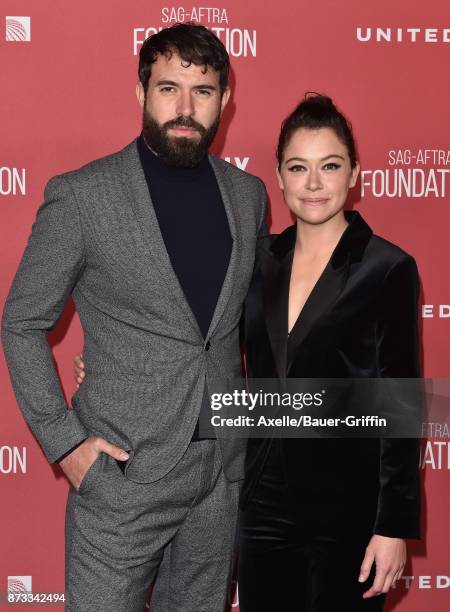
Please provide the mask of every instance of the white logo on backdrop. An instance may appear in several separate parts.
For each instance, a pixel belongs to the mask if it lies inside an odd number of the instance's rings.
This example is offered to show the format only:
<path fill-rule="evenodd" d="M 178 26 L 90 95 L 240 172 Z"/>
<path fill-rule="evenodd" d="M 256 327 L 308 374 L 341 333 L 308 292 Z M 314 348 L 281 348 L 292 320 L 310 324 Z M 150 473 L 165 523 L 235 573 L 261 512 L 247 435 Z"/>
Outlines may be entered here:
<path fill-rule="evenodd" d="M 164 25 L 145 27 L 137 27 L 133 29 L 133 54 L 137 55 L 145 39 L 167 27 L 176 23 L 191 22 L 200 23 L 212 31 L 225 46 L 230 56 L 235 57 L 256 57 L 257 39 L 257 31 L 243 28 L 229 27 L 230 23 L 227 9 L 223 8 L 194 7 L 187 9 L 181 7 L 162 8 L 160 22 Z"/>
<path fill-rule="evenodd" d="M 434 441 L 428 440 L 421 451 L 420 460 L 420 469 L 445 470 L 450 470 L 450 442 L 443 440 Z"/>
<path fill-rule="evenodd" d="M 402 576 L 398 582 L 397 587 L 403 587 L 408 590 L 410 589 L 412 585 L 419 589 L 445 589 L 450 587 L 450 577 L 445 575 L 437 575 L 435 576 Z"/>
<path fill-rule="evenodd" d="M 223 158 L 223 159 L 229 163 L 234 165 L 238 168 L 245 171 L 247 167 L 250 160 L 250 157 L 233 157 L 227 156 Z"/>
<path fill-rule="evenodd" d="M 422 318 L 440 318 L 444 319 L 446 318 L 450 318 L 450 304 L 441 304 L 437 305 L 431 304 L 423 304 L 422 307 Z"/>
<path fill-rule="evenodd" d="M 26 172 L 25 168 L 20 168 L 1 166 L 0 169 L 0 196 L 18 195 L 17 194 L 25 195 L 26 191 Z"/>
<path fill-rule="evenodd" d="M 23 593 L 32 592 L 32 576 L 8 576 L 8 580 L 7 593 Z"/>
<path fill-rule="evenodd" d="M 361 171 L 361 197 L 368 195 L 376 198 L 446 198 L 449 190 L 450 168 L 446 167 L 450 165 L 450 151 L 438 149 L 421 149 L 414 151 L 408 149 L 388 150 L 387 165 L 389 167 L 373 169 L 365 169 Z"/>
<path fill-rule="evenodd" d="M 428 43 L 450 43 L 450 28 L 420 28 L 416 27 L 406 28 L 376 27 L 356 27 L 356 37 L 359 42 L 367 42 L 372 41 L 378 43 L 399 43 L 408 42 L 415 43 L 419 42 Z"/>
<path fill-rule="evenodd" d="M 445 423 L 437 422 L 422 422 L 422 435 L 429 438 L 445 438 L 450 439 L 450 433 L 449 424 Z"/>
<path fill-rule="evenodd" d="M 25 474 L 27 471 L 27 458 L 26 447 L 21 448 L 14 446 L 0 446 L 0 474 L 14 474 L 21 473 Z"/>
<path fill-rule="evenodd" d="M 5 35 L 6 41 L 25 42 L 31 41 L 31 33 L 30 16 L 6 16 L 6 30 Z"/>
<path fill-rule="evenodd" d="M 228 19 L 227 10 L 224 8 L 200 7 L 193 7 L 190 9 L 186 9 L 183 7 L 166 7 L 161 9 L 161 21 L 166 24 L 175 23 L 181 23 L 190 21 L 199 22 L 204 21 L 208 23 L 214 23 L 218 24 L 223 23 L 228 23 Z"/>

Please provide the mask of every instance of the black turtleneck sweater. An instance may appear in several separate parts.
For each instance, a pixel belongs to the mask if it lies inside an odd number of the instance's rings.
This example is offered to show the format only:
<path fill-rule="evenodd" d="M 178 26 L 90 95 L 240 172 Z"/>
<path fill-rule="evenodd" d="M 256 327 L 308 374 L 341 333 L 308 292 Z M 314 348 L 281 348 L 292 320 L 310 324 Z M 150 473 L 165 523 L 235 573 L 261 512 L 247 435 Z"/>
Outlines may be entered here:
<path fill-rule="evenodd" d="M 163 239 L 173 268 L 189 305 L 196 319 L 202 335 L 206 338 L 228 267 L 232 246 L 232 241 L 228 221 L 216 177 L 206 155 L 195 168 L 180 168 L 168 165 L 150 150 L 141 134 L 137 142 L 140 158 Z M 209 402 L 205 391 L 201 413 L 209 414 Z M 198 421 L 191 440 L 201 440 Z M 215 432 L 211 427 L 202 437 L 215 438 Z"/>
<path fill-rule="evenodd" d="M 231 253 L 232 241 L 225 209 L 215 175 L 206 155 L 197 166 L 190 168 L 179 168 L 166 164 L 148 148 L 141 134 L 137 142 L 140 158 L 164 242 L 174 270 L 204 338 L 207 334 L 227 270 Z"/>

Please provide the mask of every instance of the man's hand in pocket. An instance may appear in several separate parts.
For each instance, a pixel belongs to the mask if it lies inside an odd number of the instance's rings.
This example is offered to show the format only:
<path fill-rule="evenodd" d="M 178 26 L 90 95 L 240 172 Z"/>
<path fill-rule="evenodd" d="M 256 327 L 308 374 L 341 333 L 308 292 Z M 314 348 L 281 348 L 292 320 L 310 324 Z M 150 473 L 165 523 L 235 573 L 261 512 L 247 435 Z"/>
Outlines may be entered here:
<path fill-rule="evenodd" d="M 91 436 L 60 461 L 59 464 L 72 485 L 78 490 L 83 479 L 88 470 L 101 452 L 105 453 L 120 461 L 126 461 L 129 457 L 127 452 L 99 437 Z"/>

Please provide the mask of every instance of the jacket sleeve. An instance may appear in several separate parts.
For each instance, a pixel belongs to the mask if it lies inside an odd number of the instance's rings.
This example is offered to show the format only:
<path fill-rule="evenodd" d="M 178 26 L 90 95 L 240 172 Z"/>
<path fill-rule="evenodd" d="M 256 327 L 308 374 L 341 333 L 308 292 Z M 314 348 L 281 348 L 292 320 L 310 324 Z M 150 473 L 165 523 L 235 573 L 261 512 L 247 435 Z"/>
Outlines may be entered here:
<path fill-rule="evenodd" d="M 263 181 L 259 180 L 260 196 L 260 216 L 258 225 L 257 240 L 266 236 L 269 234 L 266 221 L 268 197 L 266 189 Z M 239 335 L 241 346 L 245 341 L 245 316 L 246 300 L 243 306 L 239 324 Z M 255 260 L 253 272 L 253 277 L 254 277 L 257 264 L 256 258 L 257 256 L 257 250 L 256 248 L 255 256 Z M 244 364 L 245 362 L 245 353 L 244 355 Z M 240 350 L 243 350 L 242 345 Z M 254 281 L 252 280 L 250 284 Z"/>
<path fill-rule="evenodd" d="M 268 200 L 268 195 L 264 183 L 260 180 L 261 198 L 261 213 L 257 237 L 260 238 L 268 235 L 269 232 L 267 226 L 266 218 L 267 214 Z"/>
<path fill-rule="evenodd" d="M 56 325 L 68 298 L 84 266 L 84 247 L 77 205 L 73 191 L 65 178 L 56 176 L 47 185 L 43 204 L 39 209 L 23 256 L 5 304 L 2 323 L 2 340 L 5 355 L 17 401 L 25 418 L 42 447 L 50 463 L 54 462 L 89 435 L 73 410 L 68 409 L 55 367 L 50 347 L 47 341 L 47 333 Z"/>
<path fill-rule="evenodd" d="M 418 378 L 420 374 L 418 319 L 419 280 L 416 263 L 412 257 L 406 256 L 389 270 L 384 281 L 380 297 L 380 315 L 377 328 L 377 344 L 378 372 L 380 377 L 397 378 Z M 390 537 L 409 538 L 420 538 L 420 478 L 419 467 L 420 447 L 418 438 L 388 438 L 380 440 L 380 488 L 374 533 Z"/>

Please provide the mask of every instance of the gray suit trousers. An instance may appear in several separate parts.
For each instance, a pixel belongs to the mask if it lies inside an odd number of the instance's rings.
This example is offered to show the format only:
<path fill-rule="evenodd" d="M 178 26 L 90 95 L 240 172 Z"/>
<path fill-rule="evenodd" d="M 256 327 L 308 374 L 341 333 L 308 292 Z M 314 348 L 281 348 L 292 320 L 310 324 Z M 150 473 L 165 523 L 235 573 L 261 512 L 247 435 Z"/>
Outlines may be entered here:
<path fill-rule="evenodd" d="M 224 477 L 217 440 L 204 440 L 191 443 L 179 463 L 160 480 L 150 483 L 135 483 L 125 477 L 117 462 L 102 452 L 87 472 L 78 491 L 72 488 L 68 496 L 66 519 L 66 611 L 71 612 L 143 612 L 150 586 L 154 583 L 151 612 L 221 612 L 225 609 L 234 558 L 239 482 L 230 482 Z"/>

